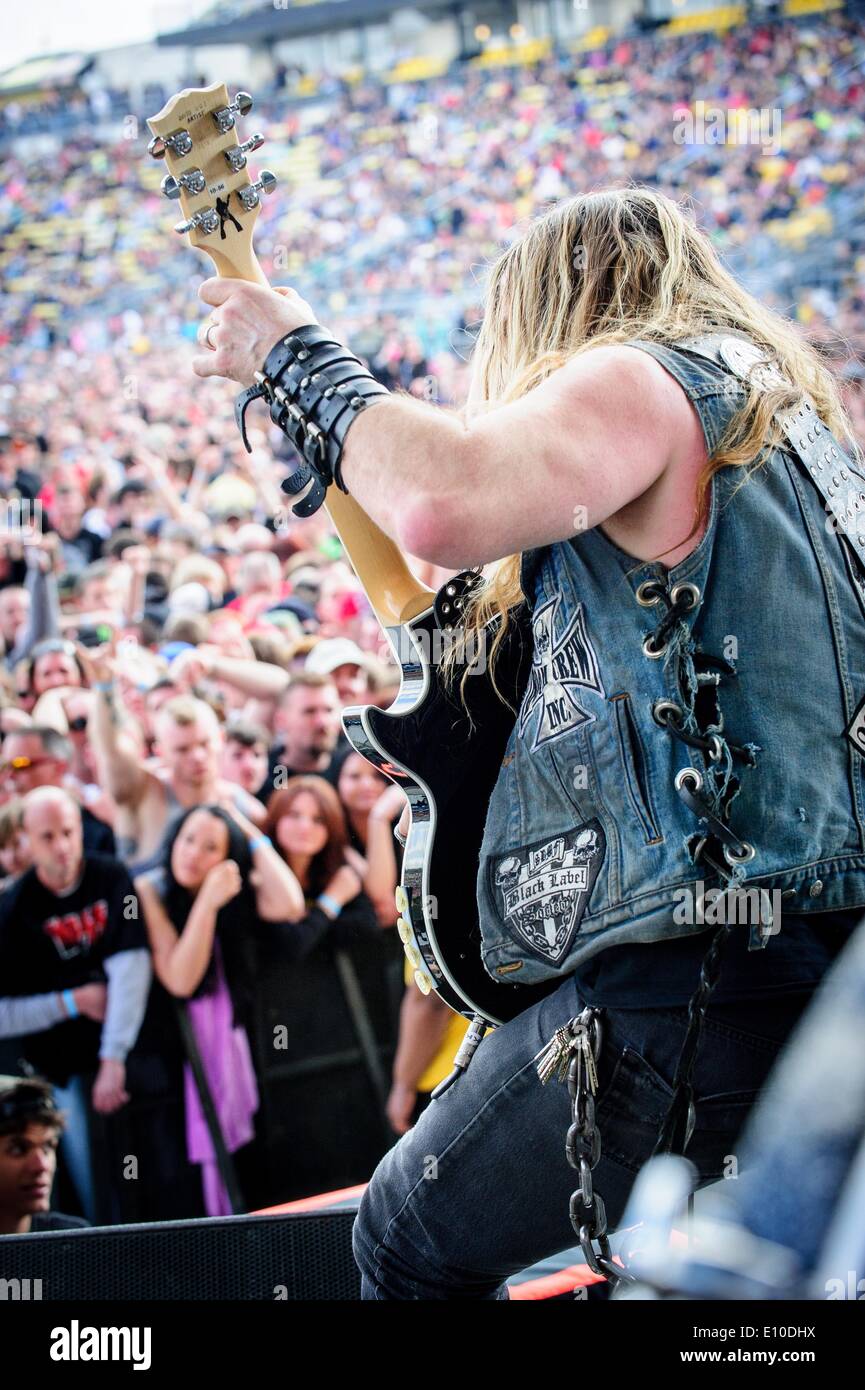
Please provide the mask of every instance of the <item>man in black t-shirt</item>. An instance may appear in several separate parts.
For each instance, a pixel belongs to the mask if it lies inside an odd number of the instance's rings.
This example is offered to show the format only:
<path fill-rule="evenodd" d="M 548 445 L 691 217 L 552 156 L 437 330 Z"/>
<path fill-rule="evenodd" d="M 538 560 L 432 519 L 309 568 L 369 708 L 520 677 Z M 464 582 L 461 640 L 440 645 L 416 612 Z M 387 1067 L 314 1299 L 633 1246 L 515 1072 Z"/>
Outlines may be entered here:
<path fill-rule="evenodd" d="M 0 896 L 0 1016 L 13 1016 L 8 1026 L 21 1040 L 20 1047 L 30 1064 L 66 1091 L 62 1102 L 73 1109 L 64 1139 L 64 1153 L 85 1214 L 96 1215 L 96 1196 L 87 1112 L 87 1087 L 94 1110 L 108 1116 L 126 1103 L 126 1058 L 137 1037 L 144 1016 L 151 979 L 150 958 L 135 891 L 125 865 L 108 856 L 83 854 L 81 809 L 68 791 L 43 785 L 24 797 L 23 824 L 30 843 L 33 865 Z M 82 985 L 107 981 L 104 1023 L 79 1014 L 77 1003 Z"/>
<path fill-rule="evenodd" d="M 317 774 L 334 784 L 345 750 L 351 748 L 341 729 L 339 695 L 335 684 L 330 677 L 310 672 L 294 673 L 279 699 L 275 719 L 277 740 L 270 751 L 268 773 L 264 786 L 256 793 L 265 802 L 273 790 L 279 790 L 291 776 L 302 774 Z"/>
<path fill-rule="evenodd" d="M 108 856 L 83 854 L 80 808 L 70 794 L 57 787 L 39 787 L 24 797 L 23 823 L 30 842 L 33 866 L 0 895 L 0 987 L 3 997 L 25 998 L 54 993 L 55 1024 L 27 1035 L 22 1046 L 29 1061 L 53 1082 L 63 1085 L 72 1077 L 98 1069 L 92 1096 L 95 1109 L 108 1114 L 125 1103 L 125 1060 L 141 1026 L 151 977 L 150 960 L 134 888 L 125 865 Z M 78 1015 L 71 991 L 86 983 L 108 980 L 104 1024 Z"/>

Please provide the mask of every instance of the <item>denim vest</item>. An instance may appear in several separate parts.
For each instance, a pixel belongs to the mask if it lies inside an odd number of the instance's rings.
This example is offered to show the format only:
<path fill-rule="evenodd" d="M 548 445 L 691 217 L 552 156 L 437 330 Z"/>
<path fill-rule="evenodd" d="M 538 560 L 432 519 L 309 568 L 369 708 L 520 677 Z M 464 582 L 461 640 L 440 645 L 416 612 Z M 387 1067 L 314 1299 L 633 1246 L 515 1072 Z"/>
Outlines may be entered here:
<path fill-rule="evenodd" d="M 865 794 L 863 756 L 847 732 L 865 690 L 865 601 L 847 550 L 795 450 L 778 446 L 748 479 L 740 468 L 724 468 L 712 479 L 707 530 L 694 551 L 674 567 L 633 559 L 596 528 L 522 554 L 521 579 L 534 633 L 531 673 L 488 807 L 477 882 L 484 965 L 493 978 L 529 984 L 563 976 L 607 946 L 693 935 L 707 926 L 673 911 L 701 882 L 718 883 L 699 856 L 708 830 L 686 796 L 702 778 L 702 796 L 746 850 L 723 866 L 734 884 L 780 892 L 793 914 L 865 906 Z M 743 387 L 726 365 L 677 347 L 633 339 L 676 378 L 697 410 L 710 455 L 743 397 Z M 660 643 L 652 633 L 678 593 L 675 625 Z M 675 737 L 660 718 L 671 709 L 683 737 Z M 750 948 L 765 946 L 767 935 L 751 926 Z M 704 752 L 686 740 L 702 738 Z"/>

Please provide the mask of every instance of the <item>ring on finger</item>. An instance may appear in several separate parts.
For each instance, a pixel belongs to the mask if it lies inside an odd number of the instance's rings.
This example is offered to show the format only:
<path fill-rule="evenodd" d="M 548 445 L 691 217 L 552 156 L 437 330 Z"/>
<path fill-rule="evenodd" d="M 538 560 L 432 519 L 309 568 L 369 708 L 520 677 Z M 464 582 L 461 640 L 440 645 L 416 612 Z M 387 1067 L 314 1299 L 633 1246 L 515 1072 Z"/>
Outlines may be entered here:
<path fill-rule="evenodd" d="M 208 322 L 208 324 L 204 336 L 204 340 L 209 349 L 216 352 L 216 345 L 211 340 L 211 331 L 218 325 L 212 320 Z"/>

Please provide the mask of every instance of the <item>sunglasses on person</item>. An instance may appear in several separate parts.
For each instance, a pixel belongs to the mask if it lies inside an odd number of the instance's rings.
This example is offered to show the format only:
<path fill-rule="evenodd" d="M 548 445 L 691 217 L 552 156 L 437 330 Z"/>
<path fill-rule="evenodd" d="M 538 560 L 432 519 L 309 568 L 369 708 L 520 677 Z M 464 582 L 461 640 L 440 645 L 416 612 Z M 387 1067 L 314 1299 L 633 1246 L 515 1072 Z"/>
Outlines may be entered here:
<path fill-rule="evenodd" d="M 5 771 L 17 772 L 37 766 L 43 763 L 55 761 L 56 760 L 48 756 L 33 758 L 25 756 L 18 756 L 7 760 L 2 765 Z"/>

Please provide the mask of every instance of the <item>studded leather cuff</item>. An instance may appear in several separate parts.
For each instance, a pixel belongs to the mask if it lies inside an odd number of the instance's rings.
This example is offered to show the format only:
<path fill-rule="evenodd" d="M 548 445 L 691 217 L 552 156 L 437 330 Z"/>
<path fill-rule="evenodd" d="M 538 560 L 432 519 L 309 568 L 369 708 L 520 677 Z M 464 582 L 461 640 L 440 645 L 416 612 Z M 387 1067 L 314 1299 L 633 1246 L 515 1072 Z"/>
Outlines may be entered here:
<path fill-rule="evenodd" d="M 268 355 L 261 372 L 256 373 L 256 385 L 243 392 L 236 401 L 235 414 L 245 446 L 250 450 L 245 428 L 245 412 L 252 399 L 263 398 L 269 407 L 272 420 L 286 434 L 303 458 L 303 465 L 283 483 L 283 490 L 293 494 L 302 491 L 312 476 L 314 485 L 303 502 L 292 508 L 298 515 L 308 515 L 319 508 L 329 485 L 335 482 L 340 491 L 348 492 L 341 473 L 341 457 L 347 432 L 357 415 L 377 398 L 391 394 L 346 347 L 338 342 L 320 324 L 310 324 L 295 330 L 278 342 Z"/>

